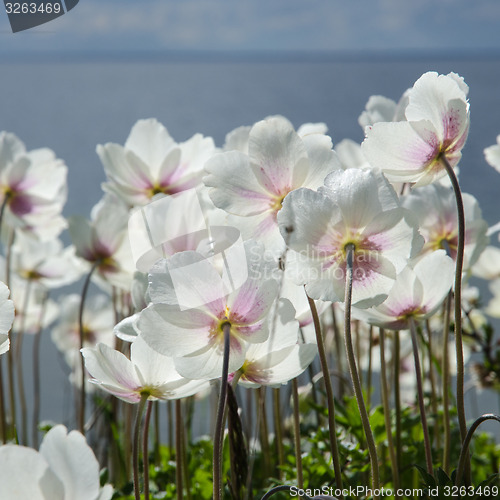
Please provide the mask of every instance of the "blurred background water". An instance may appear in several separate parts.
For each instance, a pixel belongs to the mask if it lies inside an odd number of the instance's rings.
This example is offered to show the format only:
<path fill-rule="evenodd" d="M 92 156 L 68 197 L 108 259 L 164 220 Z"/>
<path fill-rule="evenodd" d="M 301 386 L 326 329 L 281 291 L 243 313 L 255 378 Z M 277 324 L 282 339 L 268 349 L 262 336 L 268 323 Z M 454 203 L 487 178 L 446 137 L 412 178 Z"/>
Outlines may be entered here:
<path fill-rule="evenodd" d="M 105 179 L 103 169 L 95 152 L 96 145 L 108 142 L 124 143 L 133 124 L 140 118 L 155 117 L 165 125 L 176 141 L 184 141 L 197 132 L 213 137 L 218 146 L 223 145 L 225 134 L 240 125 L 249 125 L 269 115 L 283 114 L 297 127 L 304 122 L 325 122 L 335 144 L 346 137 L 362 142 L 364 134 L 357 121 L 370 95 L 381 94 L 396 100 L 422 73 L 431 70 L 441 73 L 458 72 L 470 87 L 471 129 L 460 166 L 460 182 L 463 190 L 478 198 L 485 218 L 490 225 L 500 220 L 499 199 L 500 176 L 484 160 L 483 149 L 493 144 L 500 131 L 500 57 L 386 57 L 366 55 L 354 59 L 290 54 L 285 56 L 227 58 L 220 56 L 192 56 L 179 60 L 163 57 L 126 60 L 121 58 L 83 58 L 79 61 L 49 59 L 5 61 L 1 64 L 0 93 L 0 129 L 16 133 L 30 149 L 49 147 L 68 164 L 69 197 L 64 212 L 66 216 L 79 214 L 88 217 L 90 210 L 102 195 L 100 185 Z M 62 422 L 71 417 L 72 395 L 62 360 L 50 341 L 50 331 L 45 331 L 42 346 L 42 418 Z M 468 394 L 469 418 L 476 417 L 481 408 L 499 413 L 497 396 L 485 391 L 478 399 Z M 31 398 L 31 340 L 26 338 L 27 394 Z M 80 292 L 81 283 L 68 291 Z"/>

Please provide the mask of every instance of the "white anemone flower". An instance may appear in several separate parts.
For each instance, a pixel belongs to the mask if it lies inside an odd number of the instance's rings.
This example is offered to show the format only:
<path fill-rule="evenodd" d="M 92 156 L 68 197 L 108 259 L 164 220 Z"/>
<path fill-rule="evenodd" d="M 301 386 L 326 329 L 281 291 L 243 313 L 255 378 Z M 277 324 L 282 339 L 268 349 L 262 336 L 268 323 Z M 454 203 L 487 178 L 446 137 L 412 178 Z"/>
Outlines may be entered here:
<path fill-rule="evenodd" d="M 8 333 L 11 329 L 14 318 L 14 305 L 11 299 L 9 301 L 9 296 L 10 292 L 7 286 L 2 282 L 0 282 L 0 355 L 6 352 L 9 350 L 10 344 Z"/>
<path fill-rule="evenodd" d="M 458 246 L 458 228 L 456 200 L 452 190 L 438 184 L 434 184 L 414 189 L 402 199 L 402 204 L 417 217 L 420 231 L 425 241 L 423 252 L 430 252 L 442 248 L 450 252 L 450 256 L 455 260 Z M 477 201 L 472 195 L 462 192 L 465 216 L 465 237 L 464 270 L 466 270 L 476 262 L 488 243 L 487 231 L 489 226 L 482 217 L 481 210 Z"/>
<path fill-rule="evenodd" d="M 395 282 L 386 300 L 380 305 L 367 309 L 353 309 L 352 313 L 353 317 L 363 320 L 373 325 L 388 329 L 401 330 L 409 328 L 409 319 L 412 318 L 416 321 L 428 318 L 433 315 L 442 304 L 453 284 L 455 267 L 452 259 L 446 255 L 445 250 L 438 250 L 426 255 L 413 264 L 409 264 L 398 274 Z"/>
<path fill-rule="evenodd" d="M 249 139 L 252 126 L 240 126 L 228 133 L 225 138 L 225 142 L 223 147 L 223 151 L 239 151 L 248 154 L 249 148 Z M 325 135 L 328 131 L 328 127 L 325 123 L 320 122 L 316 123 L 303 123 L 297 130 L 297 135 L 303 138 L 305 136 L 311 134 L 321 134 Z M 265 120 L 275 118 L 287 120 L 286 118 L 280 115 L 275 115 L 266 117 Z"/>
<path fill-rule="evenodd" d="M 284 239 L 288 237 L 290 250 L 287 255 L 287 270 L 294 274 L 295 283 L 306 285 L 306 290 L 310 298 L 335 302 L 344 300 L 345 286 L 346 249 L 349 244 L 354 245 L 354 260 L 353 303 L 366 307 L 384 300 L 396 277 L 397 272 L 405 266 L 408 258 L 413 257 L 420 249 L 423 241 L 409 212 L 400 206 L 399 200 L 393 188 L 379 171 L 371 170 L 350 169 L 331 173 L 325 180 L 325 186 L 316 191 L 301 189 L 294 191 L 284 201 L 283 208 L 277 216 Z"/>
<path fill-rule="evenodd" d="M 461 159 L 461 151 L 467 138 L 469 127 L 469 105 L 467 99 L 468 88 L 461 77 L 453 73 L 446 75 L 439 75 L 434 72 L 428 72 L 420 77 L 408 94 L 409 103 L 405 110 L 406 121 L 392 122 L 379 122 L 365 129 L 366 137 L 362 145 L 366 157 L 373 166 L 381 168 L 391 182 L 413 182 L 420 186 L 434 182 L 447 173 L 441 161 L 443 156 L 453 168 Z"/>
<path fill-rule="evenodd" d="M 310 365 L 317 353 L 317 345 L 313 343 L 305 343 L 299 342 L 299 324 L 293 320 L 295 313 L 294 309 L 289 301 L 281 298 L 277 317 L 273 319 L 273 325 L 272 332 L 265 342 L 250 345 L 246 353 L 244 363 L 238 371 L 239 378 L 238 383 L 244 387 L 253 388 L 263 386 L 278 386 L 285 383 L 300 375 Z"/>
<path fill-rule="evenodd" d="M 62 425 L 57 425 L 46 434 L 41 444 L 39 452 L 31 448 L 8 444 L 0 447 L 0 499 L 5 500 L 110 500 L 113 494 L 113 488 L 110 484 L 100 488 L 99 464 L 92 450 L 85 441 L 85 437 L 77 431 L 67 433 L 67 429 Z"/>
<path fill-rule="evenodd" d="M 148 400 L 157 400 L 178 399 L 190 396 L 207 388 L 208 382 L 197 380 L 189 380 L 181 376 L 175 369 L 173 359 L 160 354 L 148 346 L 142 338 L 138 337 L 132 344 L 130 350 L 130 359 L 120 352 L 104 344 L 99 344 L 94 348 L 83 348 L 81 352 L 85 359 L 85 365 L 87 370 L 93 378 L 90 381 L 109 393 L 129 403 L 139 403 L 142 395 L 148 393 Z"/>
<path fill-rule="evenodd" d="M 9 224 L 28 232 L 33 233 L 39 238 L 45 240 L 56 237 L 66 226 L 66 220 L 61 216 L 62 208 L 66 201 L 67 191 L 66 177 L 67 173 L 67 168 L 63 161 L 56 158 L 54 152 L 48 149 L 39 149 L 28 152 L 23 144 L 13 133 L 0 132 L 0 204 L 6 203 L 6 217 Z"/>
<path fill-rule="evenodd" d="M 134 125 L 124 146 L 112 143 L 97 146 L 97 151 L 109 180 L 102 185 L 105 191 L 113 193 L 130 206 L 146 205 L 157 193 L 174 194 L 200 185 L 204 163 L 217 151 L 212 138 L 197 134 L 187 141 L 178 144 L 172 138 L 165 127 L 155 119 L 140 120 Z"/>
<path fill-rule="evenodd" d="M 220 275 L 218 269 L 202 255 L 196 252 L 181 252 L 166 260 L 160 261 L 150 270 L 150 297 L 153 303 L 141 313 L 137 326 L 145 340 L 153 348 L 163 354 L 174 357 L 177 370 L 185 377 L 213 379 L 221 376 L 223 361 L 224 329 L 228 324 L 230 328 L 230 344 L 229 371 L 234 372 L 241 367 L 245 359 L 245 354 L 250 344 L 263 342 L 268 338 L 271 327 L 272 310 L 278 294 L 278 285 L 274 278 L 268 278 L 267 263 L 262 260 L 263 247 L 247 241 L 246 248 L 246 261 L 240 262 L 240 268 L 248 270 L 248 277 L 240 287 L 227 286 L 235 280 L 235 276 Z M 184 309 L 175 304 L 175 298 L 181 287 L 188 289 L 196 306 Z M 176 284 L 171 275 L 171 269 L 196 269 L 196 273 L 179 275 L 185 282 Z"/>
<path fill-rule="evenodd" d="M 211 188 L 209 195 L 216 206 L 235 216 L 229 220 L 241 230 L 245 239 L 260 239 L 270 251 L 281 253 L 285 246 L 280 237 L 276 217 L 287 194 L 300 187 L 315 189 L 322 185 L 325 178 L 329 173 L 341 167 L 332 146 L 331 138 L 323 134 L 313 133 L 300 137 L 288 120 L 283 117 L 277 116 L 256 123 L 250 131 L 248 143 L 248 155 L 238 151 L 230 151 L 216 155 L 206 163 L 205 168 L 209 175 L 204 178 L 205 185 Z"/>
<path fill-rule="evenodd" d="M 39 241 L 28 236 L 21 232 L 17 232 L 12 250 L 12 268 L 23 279 L 38 283 L 44 287 L 50 289 L 56 288 L 68 285 L 78 280 L 84 272 L 84 268 L 81 262 L 75 255 L 75 248 L 72 246 L 64 248 L 61 240 L 57 239 L 45 241 Z"/>
<path fill-rule="evenodd" d="M 129 291 L 135 269 L 130 246 L 128 228 L 128 208 L 114 196 L 107 195 L 92 208 L 90 221 L 80 216 L 74 216 L 69 219 L 69 230 L 72 242 L 76 250 L 76 255 L 96 267 L 99 276 L 114 286 Z"/>
<path fill-rule="evenodd" d="M 485 158 L 489 165 L 496 169 L 500 173 L 500 135 L 498 135 L 496 141 L 497 139 L 497 144 L 496 144 L 484 149 Z"/>
<path fill-rule="evenodd" d="M 408 98 L 409 90 L 407 90 L 400 99 L 398 103 L 393 100 L 383 96 L 377 95 L 371 96 L 366 104 L 365 109 L 359 117 L 358 122 L 363 129 L 376 123 L 383 122 L 390 122 L 405 121 L 405 110 L 408 104 Z"/>
<path fill-rule="evenodd" d="M 78 351 L 80 345 L 79 312 L 81 297 L 77 294 L 70 294 L 62 299 L 60 306 L 60 315 L 58 323 L 52 329 L 51 339 L 63 355 L 68 366 L 74 371 L 80 369 L 80 358 Z M 100 342 L 114 347 L 115 337 L 113 332 L 114 316 L 111 306 L 109 297 L 101 294 L 89 296 L 86 302 L 86 309 L 83 316 L 83 335 L 84 347 L 93 347 Z M 80 383 L 81 378 L 73 376 L 75 382 Z"/>

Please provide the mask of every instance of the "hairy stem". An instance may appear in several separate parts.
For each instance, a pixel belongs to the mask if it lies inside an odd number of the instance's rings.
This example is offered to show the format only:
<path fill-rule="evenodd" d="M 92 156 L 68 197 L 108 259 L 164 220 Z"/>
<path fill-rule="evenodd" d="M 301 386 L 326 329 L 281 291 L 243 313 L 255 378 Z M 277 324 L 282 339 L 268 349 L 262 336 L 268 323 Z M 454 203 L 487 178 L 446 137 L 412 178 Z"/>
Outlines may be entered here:
<path fill-rule="evenodd" d="M 330 445 L 334 467 L 335 479 L 337 488 L 342 489 L 342 482 L 340 460 L 338 450 L 336 431 L 334 402 L 333 389 L 328 367 L 322 333 L 319 318 L 314 300 L 308 297 L 308 300 L 312 315 L 316 336 L 321 367 L 326 391 L 327 399 L 329 433 Z"/>
<path fill-rule="evenodd" d="M 183 428 L 182 415 L 181 400 L 177 399 L 175 402 L 176 433 L 175 446 L 176 470 L 176 484 L 177 500 L 182 500 L 183 496 L 183 465 L 182 454 L 184 427 Z"/>
<path fill-rule="evenodd" d="M 384 416 L 388 447 L 393 478 L 393 485 L 395 490 L 397 491 L 399 487 L 399 467 L 394 446 L 392 435 L 391 420 L 391 416 L 389 404 L 389 400 L 385 360 L 385 333 L 384 329 L 380 328 L 380 355 L 381 377 L 381 392 L 384 411 Z"/>
<path fill-rule="evenodd" d="M 301 452 L 300 431 L 300 419 L 299 404 L 298 387 L 297 378 L 292 379 L 293 408 L 294 428 L 294 439 L 295 455 L 297 474 L 297 486 L 302 490 L 304 485 L 303 480 L 303 473 Z"/>
<path fill-rule="evenodd" d="M 424 443 L 427 472 L 431 475 L 433 475 L 433 468 L 431 446 L 425 409 L 423 389 L 421 368 L 419 356 L 417 334 L 414 318 L 410 317 L 409 322 L 415 364 L 418 400 L 422 427 L 424 437 Z"/>
<path fill-rule="evenodd" d="M 144 425 L 143 434 L 143 458 L 144 480 L 144 496 L 145 500 L 149 500 L 149 466 L 148 443 L 148 439 L 149 427 L 153 404 L 153 401 L 148 401 L 147 406 Z"/>
<path fill-rule="evenodd" d="M 445 305 L 445 316 L 443 330 L 443 348 L 442 361 L 443 365 L 442 370 L 443 400 L 443 432 L 444 436 L 443 453 L 443 469 L 446 474 L 450 475 L 450 451 L 451 435 L 449 409 L 449 396 L 450 374 L 448 351 L 448 341 L 450 324 L 451 308 L 452 292 L 450 292 L 447 297 Z"/>
<path fill-rule="evenodd" d="M 230 349 L 230 324 L 226 323 L 223 328 L 224 342 L 223 364 L 221 382 L 214 437 L 213 460 L 213 500 L 221 500 L 223 487 L 222 480 L 222 455 L 223 433 L 225 407 L 226 403 L 228 373 Z"/>
<path fill-rule="evenodd" d="M 349 243 L 345 248 L 346 252 L 346 272 L 345 295 L 345 309 L 344 324 L 345 332 L 344 337 L 349 368 L 355 395 L 367 443 L 370 458 L 372 482 L 372 486 L 374 490 L 378 490 L 380 485 L 378 460 L 376 446 L 364 400 L 352 342 L 351 327 L 351 309 L 352 297 L 353 275 L 353 267 L 354 245 Z"/>
<path fill-rule="evenodd" d="M 135 500 L 141 500 L 140 490 L 139 469 L 139 442 L 140 430 L 142 418 L 146 404 L 149 395 L 148 391 L 141 394 L 141 399 L 138 406 L 137 412 L 134 432 L 133 447 L 133 466 L 134 486 Z"/>
<path fill-rule="evenodd" d="M 493 414 L 485 414 L 480 417 L 474 421 L 469 430 L 463 443 L 460 455 L 458 464 L 456 477 L 455 481 L 455 485 L 457 486 L 461 485 L 464 472 L 468 458 L 469 452 L 469 445 L 474 433 L 481 423 L 487 420 L 495 420 L 500 423 L 500 416 Z"/>
<path fill-rule="evenodd" d="M 447 172 L 453 188 L 457 205 L 458 229 L 458 235 L 454 292 L 455 340 L 456 349 L 457 367 L 456 401 L 458 416 L 461 439 L 463 444 L 467 434 L 464 397 L 464 365 L 461 318 L 461 289 L 465 239 L 465 220 L 464 207 L 461 192 L 456 174 L 446 158 L 446 155 L 441 155 L 441 160 Z M 467 469 L 470 469 L 470 461 L 468 461 Z"/>
<path fill-rule="evenodd" d="M 83 317 L 85 301 L 92 275 L 95 270 L 99 266 L 100 262 L 96 261 L 92 266 L 86 277 L 82 291 L 79 309 L 79 338 L 80 344 L 79 349 L 81 350 L 84 346 L 84 330 Z M 81 378 L 80 405 L 78 415 L 78 423 L 79 431 L 85 436 L 85 406 L 86 402 L 85 379 L 86 379 L 85 372 L 85 364 L 83 356 L 80 353 L 81 369 Z"/>

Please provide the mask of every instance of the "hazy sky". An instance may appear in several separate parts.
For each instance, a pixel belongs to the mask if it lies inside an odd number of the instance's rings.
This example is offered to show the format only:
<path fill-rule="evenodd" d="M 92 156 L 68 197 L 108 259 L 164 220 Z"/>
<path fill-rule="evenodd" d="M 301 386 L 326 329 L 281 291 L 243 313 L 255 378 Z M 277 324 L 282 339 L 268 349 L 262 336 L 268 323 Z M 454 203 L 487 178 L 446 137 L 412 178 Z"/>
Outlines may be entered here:
<path fill-rule="evenodd" d="M 74 53 L 83 51 L 126 52 L 197 50 L 236 51 L 298 51 L 366 51 L 403 50 L 420 51 L 500 51 L 500 0 L 81 0 L 75 9 L 60 18 L 37 28 L 12 35 L 3 7 L 0 16 L 0 54 L 14 56 L 19 52 L 67 52 Z"/>

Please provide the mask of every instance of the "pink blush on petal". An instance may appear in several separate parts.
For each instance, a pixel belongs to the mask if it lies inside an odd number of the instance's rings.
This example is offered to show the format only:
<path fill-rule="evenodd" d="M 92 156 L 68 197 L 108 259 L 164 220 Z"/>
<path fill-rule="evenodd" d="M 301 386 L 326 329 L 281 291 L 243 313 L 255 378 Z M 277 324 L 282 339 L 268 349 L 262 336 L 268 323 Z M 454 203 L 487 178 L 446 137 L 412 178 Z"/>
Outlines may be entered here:
<path fill-rule="evenodd" d="M 10 209 L 12 213 L 20 217 L 27 214 L 33 212 L 34 206 L 29 197 L 29 196 L 21 194 L 14 194 L 9 204 Z"/>

